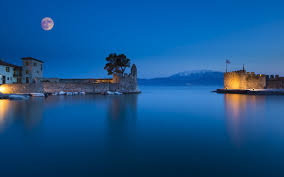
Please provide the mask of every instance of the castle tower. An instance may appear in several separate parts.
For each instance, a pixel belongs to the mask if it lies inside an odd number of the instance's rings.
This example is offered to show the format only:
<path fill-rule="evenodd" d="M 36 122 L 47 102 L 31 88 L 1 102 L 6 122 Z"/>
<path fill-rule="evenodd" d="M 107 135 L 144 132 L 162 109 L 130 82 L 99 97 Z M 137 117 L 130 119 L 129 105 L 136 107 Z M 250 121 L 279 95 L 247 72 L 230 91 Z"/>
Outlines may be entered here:
<path fill-rule="evenodd" d="M 245 68 L 243 65 L 243 70 L 236 71 L 225 73 L 224 74 L 224 88 L 227 89 L 239 89 L 243 90 L 250 89 L 264 89 L 266 86 L 266 76 L 264 75 L 258 74 L 257 76 L 254 72 L 248 73 L 247 74 Z"/>
<path fill-rule="evenodd" d="M 137 68 L 135 64 L 133 64 L 131 68 L 131 74 L 133 77 L 133 78 L 137 79 Z"/>

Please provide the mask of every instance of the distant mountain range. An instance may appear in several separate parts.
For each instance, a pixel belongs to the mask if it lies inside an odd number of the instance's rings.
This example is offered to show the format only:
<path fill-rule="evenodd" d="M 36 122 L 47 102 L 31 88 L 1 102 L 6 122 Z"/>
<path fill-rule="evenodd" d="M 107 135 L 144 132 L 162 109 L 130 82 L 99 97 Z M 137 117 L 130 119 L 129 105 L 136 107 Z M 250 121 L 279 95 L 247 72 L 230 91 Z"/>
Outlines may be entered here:
<path fill-rule="evenodd" d="M 197 85 L 223 85 L 224 74 L 223 72 L 208 70 L 196 70 L 192 71 L 187 71 L 178 73 L 168 77 L 155 78 L 149 79 L 138 79 L 139 86 L 140 85 L 161 85 L 176 86 Z"/>

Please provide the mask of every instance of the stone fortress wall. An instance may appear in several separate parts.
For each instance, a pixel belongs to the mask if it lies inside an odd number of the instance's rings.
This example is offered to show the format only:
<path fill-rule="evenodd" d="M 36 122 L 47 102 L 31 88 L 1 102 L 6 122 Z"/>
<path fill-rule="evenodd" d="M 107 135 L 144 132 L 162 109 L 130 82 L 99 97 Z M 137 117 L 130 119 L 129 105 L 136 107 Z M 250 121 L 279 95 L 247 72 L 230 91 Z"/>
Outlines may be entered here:
<path fill-rule="evenodd" d="M 284 89 L 284 77 L 279 77 L 279 75 L 272 75 L 268 76 L 267 74 L 266 78 L 267 76 L 267 89 Z"/>
<path fill-rule="evenodd" d="M 59 93 L 60 91 L 69 92 L 76 92 L 95 93 L 103 93 L 107 91 L 120 91 L 119 86 L 119 84 L 111 83 L 100 83 L 96 84 L 86 83 L 50 83 L 46 82 L 48 83 L 43 83 L 43 93 Z"/>
<path fill-rule="evenodd" d="M 250 72 L 246 72 L 244 69 L 238 71 L 228 72 L 224 73 L 224 88 L 227 89 L 243 89 L 241 90 L 249 89 L 265 89 L 266 87 L 266 75 L 262 74 L 257 74 L 257 76 L 254 72 L 248 73 Z"/>
<path fill-rule="evenodd" d="M 119 75 L 115 75 L 114 74 L 112 83 L 118 83 L 119 85 L 119 90 L 122 92 L 128 92 L 130 90 L 135 92 L 139 92 L 137 78 L 137 69 L 135 64 L 134 64 L 131 69 L 131 73 L 129 74 Z"/>
<path fill-rule="evenodd" d="M 140 92 L 138 88 L 137 79 L 137 69 L 134 63 L 131 69 L 131 74 L 118 75 L 114 75 L 112 79 L 63 79 L 53 78 L 49 79 L 47 78 L 39 80 L 35 83 L 25 84 L 4 84 L 0 86 L 0 92 L 9 94 L 14 93 L 53 93 L 62 91 L 67 92 L 74 92 L 97 93 L 103 93 L 109 91 L 116 91 L 124 93 L 138 93 Z"/>
<path fill-rule="evenodd" d="M 30 84 L 2 84 L 0 87 L 0 91 L 1 93 L 10 94 L 25 93 L 43 93 L 43 87 L 41 83 L 34 83 Z"/>

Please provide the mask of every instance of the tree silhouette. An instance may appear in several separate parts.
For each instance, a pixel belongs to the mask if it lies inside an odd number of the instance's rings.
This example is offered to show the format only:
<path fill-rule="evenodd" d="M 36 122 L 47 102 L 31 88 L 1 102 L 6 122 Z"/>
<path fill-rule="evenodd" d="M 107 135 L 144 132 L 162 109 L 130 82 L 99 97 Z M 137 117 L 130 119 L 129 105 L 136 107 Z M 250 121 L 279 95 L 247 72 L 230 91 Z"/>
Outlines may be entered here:
<path fill-rule="evenodd" d="M 122 54 L 118 55 L 115 53 L 111 53 L 113 54 L 109 54 L 109 56 L 105 58 L 107 62 L 104 68 L 105 69 L 108 71 L 108 75 L 117 74 L 119 73 L 122 74 L 124 73 L 127 67 L 130 67 L 130 59 L 127 58 L 126 55 Z"/>

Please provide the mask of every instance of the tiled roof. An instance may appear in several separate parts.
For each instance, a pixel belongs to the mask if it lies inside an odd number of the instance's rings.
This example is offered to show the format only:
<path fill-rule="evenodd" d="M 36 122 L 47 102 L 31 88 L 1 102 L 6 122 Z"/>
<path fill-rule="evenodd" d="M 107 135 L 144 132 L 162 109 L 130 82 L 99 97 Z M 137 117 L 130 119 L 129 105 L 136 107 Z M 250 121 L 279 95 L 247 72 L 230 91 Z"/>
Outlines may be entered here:
<path fill-rule="evenodd" d="M 15 65 L 5 62 L 1 60 L 0 61 L 0 65 L 13 67 L 18 68 L 20 68 L 20 66 Z"/>
<path fill-rule="evenodd" d="M 34 60 L 39 62 L 44 63 L 43 61 L 30 57 L 25 57 L 21 59 L 24 60 Z"/>

